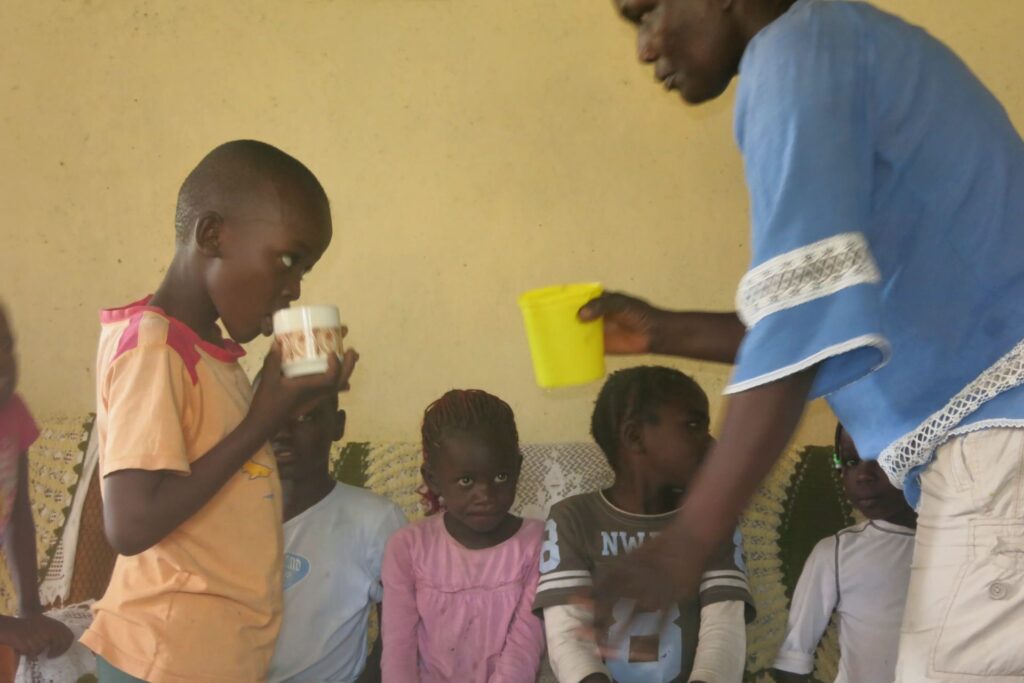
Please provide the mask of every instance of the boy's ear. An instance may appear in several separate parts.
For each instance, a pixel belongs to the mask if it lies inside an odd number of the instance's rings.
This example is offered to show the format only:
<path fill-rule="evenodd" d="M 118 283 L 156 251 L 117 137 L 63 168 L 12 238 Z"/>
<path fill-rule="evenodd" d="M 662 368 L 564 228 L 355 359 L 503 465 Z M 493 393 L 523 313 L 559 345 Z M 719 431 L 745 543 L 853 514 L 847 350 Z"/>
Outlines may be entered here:
<path fill-rule="evenodd" d="M 440 495 L 440 490 L 435 476 L 428 463 L 424 463 L 421 467 L 421 475 L 431 492 L 435 495 Z"/>
<path fill-rule="evenodd" d="M 224 223 L 222 216 L 214 211 L 202 213 L 196 221 L 194 229 L 194 237 L 196 245 L 200 252 L 209 257 L 218 257 L 221 252 L 221 240 Z"/>
<path fill-rule="evenodd" d="M 619 436 L 620 445 L 626 450 L 630 452 L 643 452 L 643 433 L 641 420 L 634 418 L 629 418 L 624 420 L 620 427 Z"/>
<path fill-rule="evenodd" d="M 344 437 L 347 418 L 346 412 L 342 409 L 338 409 L 335 419 L 335 428 L 333 436 L 333 441 L 339 441 Z"/>

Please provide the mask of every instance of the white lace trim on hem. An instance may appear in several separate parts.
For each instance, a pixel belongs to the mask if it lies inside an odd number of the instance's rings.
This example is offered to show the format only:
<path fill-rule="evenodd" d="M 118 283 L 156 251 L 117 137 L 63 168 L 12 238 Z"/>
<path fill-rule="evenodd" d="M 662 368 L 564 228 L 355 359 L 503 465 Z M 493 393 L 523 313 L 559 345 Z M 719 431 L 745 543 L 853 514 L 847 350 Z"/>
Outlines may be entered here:
<path fill-rule="evenodd" d="M 962 421 L 979 407 L 999 394 L 1024 384 L 1024 339 L 1007 353 L 986 369 L 954 396 L 940 409 L 931 415 L 912 431 L 892 443 L 879 455 L 878 462 L 894 485 L 900 488 L 911 469 L 930 461 L 936 448 L 952 436 L 991 427 L 1024 425 L 1024 420 L 998 419 L 987 420 L 957 428 Z"/>
<path fill-rule="evenodd" d="M 921 464 L 930 463 L 936 450 L 952 439 L 988 429 L 1024 429 L 1024 419 L 1012 419 L 994 418 L 961 426 L 949 432 L 944 440 L 936 445 L 931 454 Z M 894 481 L 886 470 L 887 477 L 892 484 L 901 490 L 905 488 L 904 480 Z"/>
<path fill-rule="evenodd" d="M 879 282 L 881 278 L 867 242 L 862 233 L 848 232 L 835 235 L 775 257 L 752 269 L 741 279 L 736 298 L 737 314 L 748 328 L 769 315 L 826 296 L 855 285 Z"/>
<path fill-rule="evenodd" d="M 1005 428 L 1009 429 L 1024 428 L 1024 419 L 994 418 L 961 426 L 949 432 L 947 440 L 957 436 L 961 436 L 978 431 L 989 429 L 998 429 Z"/>
<path fill-rule="evenodd" d="M 890 347 L 887 340 L 883 336 L 871 334 L 859 336 L 841 343 L 826 348 L 797 362 L 771 372 L 740 382 L 728 385 L 723 392 L 726 395 L 738 393 L 766 384 L 770 383 L 804 370 L 825 360 L 857 349 L 870 346 L 879 349 L 882 354 L 882 360 L 871 368 L 865 374 L 875 371 L 887 362 L 890 356 Z"/>

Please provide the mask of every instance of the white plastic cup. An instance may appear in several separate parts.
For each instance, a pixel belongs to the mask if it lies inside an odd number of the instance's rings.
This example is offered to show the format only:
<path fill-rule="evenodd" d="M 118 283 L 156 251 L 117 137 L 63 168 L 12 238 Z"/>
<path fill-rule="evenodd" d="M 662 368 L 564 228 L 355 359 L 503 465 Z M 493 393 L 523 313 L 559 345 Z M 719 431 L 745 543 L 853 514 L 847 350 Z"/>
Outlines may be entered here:
<path fill-rule="evenodd" d="M 340 315 L 337 307 L 325 305 L 284 308 L 273 314 L 273 326 L 275 338 L 281 343 L 282 353 L 282 372 L 287 378 L 327 372 L 329 354 L 333 353 L 340 357 L 343 351 Z"/>

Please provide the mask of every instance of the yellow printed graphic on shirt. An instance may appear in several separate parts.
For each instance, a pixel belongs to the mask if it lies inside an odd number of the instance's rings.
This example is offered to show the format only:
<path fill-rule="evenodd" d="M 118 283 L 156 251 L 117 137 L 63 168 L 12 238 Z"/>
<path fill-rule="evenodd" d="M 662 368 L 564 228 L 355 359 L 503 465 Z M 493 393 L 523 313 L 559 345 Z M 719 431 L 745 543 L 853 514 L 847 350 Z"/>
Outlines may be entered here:
<path fill-rule="evenodd" d="M 257 463 L 252 460 L 248 460 L 242 467 L 242 470 L 248 474 L 251 480 L 262 478 L 268 478 L 272 472 L 271 468 Z"/>

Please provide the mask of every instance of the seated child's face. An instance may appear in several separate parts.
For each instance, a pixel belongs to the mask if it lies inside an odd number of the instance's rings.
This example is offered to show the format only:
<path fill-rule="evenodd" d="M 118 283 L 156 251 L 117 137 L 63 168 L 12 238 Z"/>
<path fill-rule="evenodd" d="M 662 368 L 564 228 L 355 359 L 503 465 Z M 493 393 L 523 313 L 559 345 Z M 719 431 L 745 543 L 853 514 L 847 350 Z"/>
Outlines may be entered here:
<path fill-rule="evenodd" d="M 14 341 L 13 334 L 9 326 L 6 314 L 0 307 L 0 405 L 4 405 L 12 396 L 17 384 L 17 365 L 14 352 Z"/>
<path fill-rule="evenodd" d="M 661 477 L 666 484 L 683 489 L 689 484 L 713 443 L 709 430 L 709 410 L 706 396 L 698 395 L 681 396 L 660 405 L 656 412 L 657 419 L 653 422 L 644 421 L 641 428 L 643 444 L 642 465 Z"/>
<path fill-rule="evenodd" d="M 438 455 L 428 464 L 434 493 L 443 498 L 446 511 L 465 526 L 479 533 L 487 533 L 497 528 L 505 518 L 514 501 L 521 460 L 520 453 L 500 448 L 489 440 L 470 433 L 460 432 L 444 436 Z"/>
<path fill-rule="evenodd" d="M 844 491 L 851 504 L 869 519 L 887 519 L 905 509 L 908 505 L 902 492 L 893 486 L 877 462 L 872 460 L 862 460 L 849 434 L 844 431 L 841 433 L 837 455 Z"/>
<path fill-rule="evenodd" d="M 327 471 L 332 443 L 343 437 L 345 422 L 345 412 L 338 409 L 337 396 L 320 401 L 307 413 L 288 421 L 271 442 L 278 465 L 281 480 L 300 480 L 315 477 L 323 477 Z"/>

